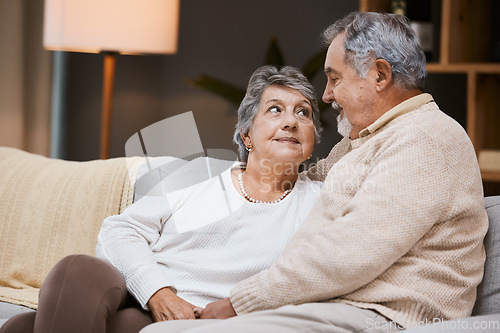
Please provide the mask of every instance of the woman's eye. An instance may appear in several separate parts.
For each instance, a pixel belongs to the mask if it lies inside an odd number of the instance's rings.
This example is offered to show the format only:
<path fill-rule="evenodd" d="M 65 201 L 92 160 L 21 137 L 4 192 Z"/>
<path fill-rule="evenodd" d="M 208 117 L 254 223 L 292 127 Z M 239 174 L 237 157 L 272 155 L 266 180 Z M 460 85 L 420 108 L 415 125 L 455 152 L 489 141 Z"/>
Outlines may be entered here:
<path fill-rule="evenodd" d="M 269 108 L 268 111 L 272 113 L 277 113 L 281 111 L 277 106 L 273 106 Z"/>
<path fill-rule="evenodd" d="M 305 108 L 301 109 L 299 109 L 297 113 L 300 115 L 308 117 L 309 115 L 309 110 Z"/>

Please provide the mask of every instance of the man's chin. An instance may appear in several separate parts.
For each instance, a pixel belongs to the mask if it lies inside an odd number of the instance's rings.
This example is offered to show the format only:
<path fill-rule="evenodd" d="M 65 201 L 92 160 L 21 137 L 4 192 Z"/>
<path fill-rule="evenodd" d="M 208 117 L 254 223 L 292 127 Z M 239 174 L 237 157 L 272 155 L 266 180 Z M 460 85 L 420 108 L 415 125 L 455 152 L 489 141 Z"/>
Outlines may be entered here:
<path fill-rule="evenodd" d="M 341 110 L 339 115 L 337 117 L 337 129 L 338 133 L 344 137 L 350 137 L 350 134 L 353 128 L 353 126 L 348 120 L 345 116 L 342 110 Z"/>

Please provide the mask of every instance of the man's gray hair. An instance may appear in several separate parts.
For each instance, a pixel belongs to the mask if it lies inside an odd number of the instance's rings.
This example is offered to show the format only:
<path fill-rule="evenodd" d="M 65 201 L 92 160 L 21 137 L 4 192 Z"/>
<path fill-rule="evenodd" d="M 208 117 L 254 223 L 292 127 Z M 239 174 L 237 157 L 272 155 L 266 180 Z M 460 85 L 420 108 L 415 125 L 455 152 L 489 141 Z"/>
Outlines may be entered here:
<path fill-rule="evenodd" d="M 259 109 L 262 95 L 265 89 L 271 85 L 278 85 L 297 90 L 311 103 L 312 111 L 312 116 L 315 132 L 315 143 L 319 143 L 322 129 L 320 123 L 320 114 L 314 89 L 307 79 L 298 68 L 288 66 L 284 66 L 279 69 L 274 66 L 264 66 L 257 69 L 252 75 L 249 81 L 246 94 L 239 107 L 238 112 L 238 120 L 235 130 L 233 140 L 238 146 L 241 161 L 247 162 L 248 157 L 248 153 L 241 137 L 241 134 L 245 135 L 249 133 Z"/>
<path fill-rule="evenodd" d="M 407 18 L 400 15 L 385 13 L 363 12 L 353 12 L 329 26 L 322 34 L 324 43 L 328 46 L 339 34 L 344 33 L 344 42 L 345 60 L 358 74 L 360 78 L 365 78 L 370 68 L 376 59 L 384 59 L 390 64 L 395 85 L 403 89 L 419 89 L 423 90 L 426 76 L 426 62 L 424 53 L 418 41 L 417 35 L 410 26 Z"/>

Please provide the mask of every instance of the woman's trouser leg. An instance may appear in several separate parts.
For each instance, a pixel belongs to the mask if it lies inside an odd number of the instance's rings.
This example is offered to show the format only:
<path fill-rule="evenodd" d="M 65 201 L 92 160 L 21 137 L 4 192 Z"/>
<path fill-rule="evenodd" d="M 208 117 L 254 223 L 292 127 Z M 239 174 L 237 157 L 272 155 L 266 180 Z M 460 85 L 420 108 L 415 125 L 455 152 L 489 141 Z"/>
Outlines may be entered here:
<path fill-rule="evenodd" d="M 118 312 L 108 319 L 107 324 L 107 333 L 138 333 L 141 329 L 154 322 L 150 313 L 144 310 L 136 303 L 136 304 L 129 307 L 121 308 Z"/>
<path fill-rule="evenodd" d="M 127 291 L 124 279 L 118 270 L 110 264 L 98 258 L 82 255 L 74 255 L 62 259 L 49 273 L 40 290 L 38 312 L 19 315 L 11 319 L 2 327 L 1 332 L 10 333 L 10 332 L 25 333 L 31 332 L 42 333 L 50 332 L 55 333 L 80 333 L 117 332 L 122 333 L 137 332 L 143 327 L 153 322 L 149 313 L 143 310 Z"/>
<path fill-rule="evenodd" d="M 36 312 L 29 312 L 25 313 L 19 314 L 9 319 L 0 329 L 0 333 L 8 333 L 12 332 L 19 333 L 32 333 L 33 331 L 34 324 Z"/>
<path fill-rule="evenodd" d="M 123 277 L 119 271 L 110 264 L 98 258 L 82 255 L 74 255 L 62 259 L 49 273 L 40 290 L 38 309 L 34 325 L 34 333 L 41 333 L 51 332 L 56 333 L 91 333 L 106 332 L 106 324 L 107 318 L 115 313 L 127 300 L 128 295 Z"/>

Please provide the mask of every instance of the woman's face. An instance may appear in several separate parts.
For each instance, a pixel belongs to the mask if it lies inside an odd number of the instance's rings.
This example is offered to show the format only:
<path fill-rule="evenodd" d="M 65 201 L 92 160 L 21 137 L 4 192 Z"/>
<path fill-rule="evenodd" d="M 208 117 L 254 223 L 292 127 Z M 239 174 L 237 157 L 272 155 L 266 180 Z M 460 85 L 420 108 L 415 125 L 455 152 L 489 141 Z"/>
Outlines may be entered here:
<path fill-rule="evenodd" d="M 247 135 L 242 135 L 243 141 L 247 147 L 251 146 L 253 149 L 249 156 L 249 162 L 251 158 L 257 162 L 283 163 L 283 166 L 295 166 L 309 158 L 314 149 L 314 126 L 312 118 L 312 108 L 310 102 L 298 90 L 278 85 L 270 85 L 264 91 L 261 98 L 258 112 L 254 120 L 252 127 Z"/>

